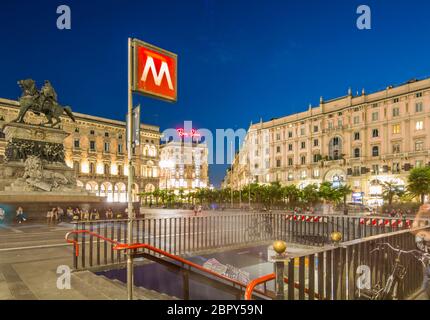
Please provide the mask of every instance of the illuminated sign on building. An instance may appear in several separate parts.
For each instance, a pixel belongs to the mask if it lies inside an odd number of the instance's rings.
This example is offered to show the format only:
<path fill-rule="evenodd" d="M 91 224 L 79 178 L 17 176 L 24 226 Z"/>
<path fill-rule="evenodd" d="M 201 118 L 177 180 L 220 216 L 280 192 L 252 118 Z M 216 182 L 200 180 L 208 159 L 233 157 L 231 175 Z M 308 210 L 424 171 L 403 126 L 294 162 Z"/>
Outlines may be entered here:
<path fill-rule="evenodd" d="M 146 95 L 172 102 L 177 102 L 177 55 L 139 40 L 134 39 L 133 42 L 133 80 L 133 91 Z"/>
<path fill-rule="evenodd" d="M 190 132 L 186 132 L 183 128 L 176 129 L 176 130 L 181 138 L 188 137 L 199 137 L 201 136 L 197 131 L 196 129 L 191 129 L 191 131 Z"/>

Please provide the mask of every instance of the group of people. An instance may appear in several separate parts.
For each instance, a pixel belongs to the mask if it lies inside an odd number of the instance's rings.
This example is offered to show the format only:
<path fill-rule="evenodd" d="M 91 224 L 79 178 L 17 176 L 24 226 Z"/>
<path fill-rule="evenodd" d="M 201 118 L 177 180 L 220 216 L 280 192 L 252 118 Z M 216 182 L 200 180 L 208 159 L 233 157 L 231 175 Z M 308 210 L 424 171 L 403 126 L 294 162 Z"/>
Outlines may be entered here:
<path fill-rule="evenodd" d="M 406 210 L 398 209 L 390 209 L 392 210 L 387 209 L 384 211 L 384 215 L 389 216 L 393 218 L 402 218 L 405 216 L 409 216 L 413 215 L 413 213 L 410 209 Z"/>
<path fill-rule="evenodd" d="M 48 211 L 46 216 L 48 224 L 57 223 L 65 221 L 71 222 L 72 221 L 92 221 L 101 220 L 102 216 L 98 209 L 95 208 L 91 210 L 84 208 L 83 209 L 76 207 L 74 210 L 72 207 L 68 207 L 65 212 L 61 207 L 55 207 Z M 108 208 L 104 213 L 104 218 L 108 220 L 116 218 L 122 218 L 123 214 L 119 213 L 115 215 L 112 208 Z M 127 215 L 128 210 L 125 208 L 125 214 Z"/>

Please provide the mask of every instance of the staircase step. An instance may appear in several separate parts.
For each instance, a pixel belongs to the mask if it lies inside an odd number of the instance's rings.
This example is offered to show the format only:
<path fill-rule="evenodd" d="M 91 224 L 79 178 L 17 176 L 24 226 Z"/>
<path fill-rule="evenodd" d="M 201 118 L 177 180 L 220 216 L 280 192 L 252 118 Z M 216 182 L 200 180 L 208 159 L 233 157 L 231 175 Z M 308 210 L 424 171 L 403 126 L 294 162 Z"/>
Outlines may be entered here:
<path fill-rule="evenodd" d="M 134 289 L 134 295 L 136 299 L 145 300 L 180 300 L 176 297 L 167 295 L 167 294 L 157 292 L 157 291 L 149 289 L 147 289 L 143 287 L 135 286 Z M 126 284 L 116 279 L 112 280 L 108 280 L 110 281 L 119 288 L 126 290 Z"/>
<path fill-rule="evenodd" d="M 87 285 L 106 297 L 106 299 L 115 300 L 127 300 L 127 293 L 125 289 L 119 288 L 113 284 L 110 280 L 104 277 L 97 276 L 97 275 L 89 271 L 85 271 L 79 272 L 74 273 L 75 276 L 86 283 Z"/>

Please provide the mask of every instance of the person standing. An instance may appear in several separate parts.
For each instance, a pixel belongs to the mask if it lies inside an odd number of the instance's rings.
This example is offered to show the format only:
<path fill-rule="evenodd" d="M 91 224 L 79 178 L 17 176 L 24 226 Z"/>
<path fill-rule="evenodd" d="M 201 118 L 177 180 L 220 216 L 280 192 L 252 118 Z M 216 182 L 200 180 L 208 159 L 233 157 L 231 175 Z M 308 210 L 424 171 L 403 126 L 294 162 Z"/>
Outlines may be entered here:
<path fill-rule="evenodd" d="M 18 209 L 16 211 L 16 218 L 18 223 L 21 224 L 21 223 L 26 221 L 25 215 L 24 214 L 23 209 L 22 207 L 18 207 Z"/>
<path fill-rule="evenodd" d="M 73 220 L 73 214 L 74 216 L 73 209 L 69 206 L 66 211 L 67 218 L 69 222 Z"/>
<path fill-rule="evenodd" d="M 107 208 L 109 209 L 105 212 L 105 216 L 107 220 L 113 219 L 113 212 L 111 208 Z"/>

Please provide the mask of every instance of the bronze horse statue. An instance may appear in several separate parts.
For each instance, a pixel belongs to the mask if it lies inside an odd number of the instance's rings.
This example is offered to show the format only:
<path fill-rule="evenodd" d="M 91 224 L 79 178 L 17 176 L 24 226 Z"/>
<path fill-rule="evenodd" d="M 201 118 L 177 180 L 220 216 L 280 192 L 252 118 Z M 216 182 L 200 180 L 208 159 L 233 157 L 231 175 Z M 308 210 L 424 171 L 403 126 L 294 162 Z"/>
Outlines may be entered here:
<path fill-rule="evenodd" d="M 74 123 L 76 121 L 71 109 L 69 106 L 61 106 L 58 102 L 56 93 L 49 81 L 45 81 L 45 84 L 42 89 L 38 92 L 35 81 L 31 79 L 17 81 L 22 90 L 22 94 L 19 100 L 20 108 L 18 117 L 12 122 L 24 123 L 24 117 L 27 112 L 30 111 L 37 115 L 44 114 L 48 121 L 41 125 L 54 127 L 62 122 L 60 118 L 65 112 Z M 54 118 L 55 122 L 52 122 Z"/>

